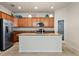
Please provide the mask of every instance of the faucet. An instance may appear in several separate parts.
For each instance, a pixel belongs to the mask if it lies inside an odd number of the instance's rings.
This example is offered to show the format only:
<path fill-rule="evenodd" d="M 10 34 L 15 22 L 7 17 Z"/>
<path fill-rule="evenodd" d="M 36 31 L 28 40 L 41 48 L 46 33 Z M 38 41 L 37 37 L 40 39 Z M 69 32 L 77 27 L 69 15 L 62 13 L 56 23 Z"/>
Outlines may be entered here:
<path fill-rule="evenodd" d="M 42 26 L 42 33 L 43 35 L 43 31 L 44 31 Z"/>

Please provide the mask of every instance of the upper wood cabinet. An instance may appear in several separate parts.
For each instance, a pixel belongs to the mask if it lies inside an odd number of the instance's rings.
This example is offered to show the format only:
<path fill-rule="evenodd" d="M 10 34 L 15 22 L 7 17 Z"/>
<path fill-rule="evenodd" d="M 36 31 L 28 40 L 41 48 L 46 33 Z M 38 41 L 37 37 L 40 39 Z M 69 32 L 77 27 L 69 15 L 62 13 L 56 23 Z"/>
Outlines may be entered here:
<path fill-rule="evenodd" d="M 54 18 L 48 18 L 38 17 L 35 17 L 31 18 L 19 18 L 18 21 L 18 27 L 37 27 L 34 25 L 38 22 L 42 22 L 46 25 L 43 27 L 54 27 Z"/>
<path fill-rule="evenodd" d="M 18 26 L 18 18 L 14 17 L 12 17 L 13 26 L 16 27 Z"/>
<path fill-rule="evenodd" d="M 0 18 L 3 18 L 1 17 L 2 15 L 0 11 L 0 13 Z"/>
<path fill-rule="evenodd" d="M 43 22 L 45 27 L 49 27 L 49 20 L 51 19 L 47 18 L 40 18 L 40 22 Z"/>
<path fill-rule="evenodd" d="M 49 26 L 54 28 L 54 18 L 50 18 L 49 22 Z"/>
<path fill-rule="evenodd" d="M 32 27 L 33 25 L 33 23 L 31 22 L 33 22 L 32 19 L 33 18 L 28 18 L 27 21 L 27 27 Z"/>
<path fill-rule="evenodd" d="M 23 19 L 19 18 L 21 19 L 18 19 L 18 27 L 22 27 L 23 25 Z"/>
<path fill-rule="evenodd" d="M 12 16 L 0 11 L 0 18 L 2 18 L 8 20 L 13 21 L 13 17 Z"/>
<path fill-rule="evenodd" d="M 2 18 L 6 19 L 6 14 L 2 12 L 0 12 L 0 18 Z"/>
<path fill-rule="evenodd" d="M 35 27 L 36 25 L 35 24 L 40 21 L 39 20 L 38 18 L 32 18 L 31 21 L 32 19 L 32 23 L 31 27 Z"/>
<path fill-rule="evenodd" d="M 6 19 L 9 20 L 11 20 L 11 16 L 10 15 L 6 15 Z"/>
<path fill-rule="evenodd" d="M 18 21 L 18 27 L 27 27 L 28 25 L 28 18 L 19 18 Z M 30 25 L 29 24 L 29 26 L 30 26 Z"/>

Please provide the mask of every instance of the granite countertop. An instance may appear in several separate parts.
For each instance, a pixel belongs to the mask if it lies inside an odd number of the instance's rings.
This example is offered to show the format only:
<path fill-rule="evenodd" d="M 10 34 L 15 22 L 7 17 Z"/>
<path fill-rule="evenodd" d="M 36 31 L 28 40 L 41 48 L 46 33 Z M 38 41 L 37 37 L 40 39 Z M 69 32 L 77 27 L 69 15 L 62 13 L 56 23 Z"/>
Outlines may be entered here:
<path fill-rule="evenodd" d="M 40 33 L 22 33 L 17 35 L 22 36 L 60 36 L 62 34 L 56 33 L 42 33 L 44 34 Z"/>

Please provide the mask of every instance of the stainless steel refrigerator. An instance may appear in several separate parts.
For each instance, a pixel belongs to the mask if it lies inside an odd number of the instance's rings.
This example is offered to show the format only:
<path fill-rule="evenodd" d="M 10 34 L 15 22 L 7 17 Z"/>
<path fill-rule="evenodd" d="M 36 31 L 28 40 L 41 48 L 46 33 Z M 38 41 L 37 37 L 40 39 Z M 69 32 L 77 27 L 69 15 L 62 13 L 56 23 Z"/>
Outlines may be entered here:
<path fill-rule="evenodd" d="M 9 48 L 13 45 L 11 37 L 12 33 L 12 23 L 10 21 L 0 18 L 0 50 L 3 51 L 4 51 Z"/>

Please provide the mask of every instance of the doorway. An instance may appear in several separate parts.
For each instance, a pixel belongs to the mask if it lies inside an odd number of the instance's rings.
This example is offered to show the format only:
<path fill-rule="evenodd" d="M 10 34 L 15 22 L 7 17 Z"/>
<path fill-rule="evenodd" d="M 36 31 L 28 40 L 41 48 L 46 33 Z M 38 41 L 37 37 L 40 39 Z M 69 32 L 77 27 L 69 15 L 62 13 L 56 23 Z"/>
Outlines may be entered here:
<path fill-rule="evenodd" d="M 64 20 L 58 20 L 58 33 L 62 34 L 62 40 L 64 40 Z"/>

